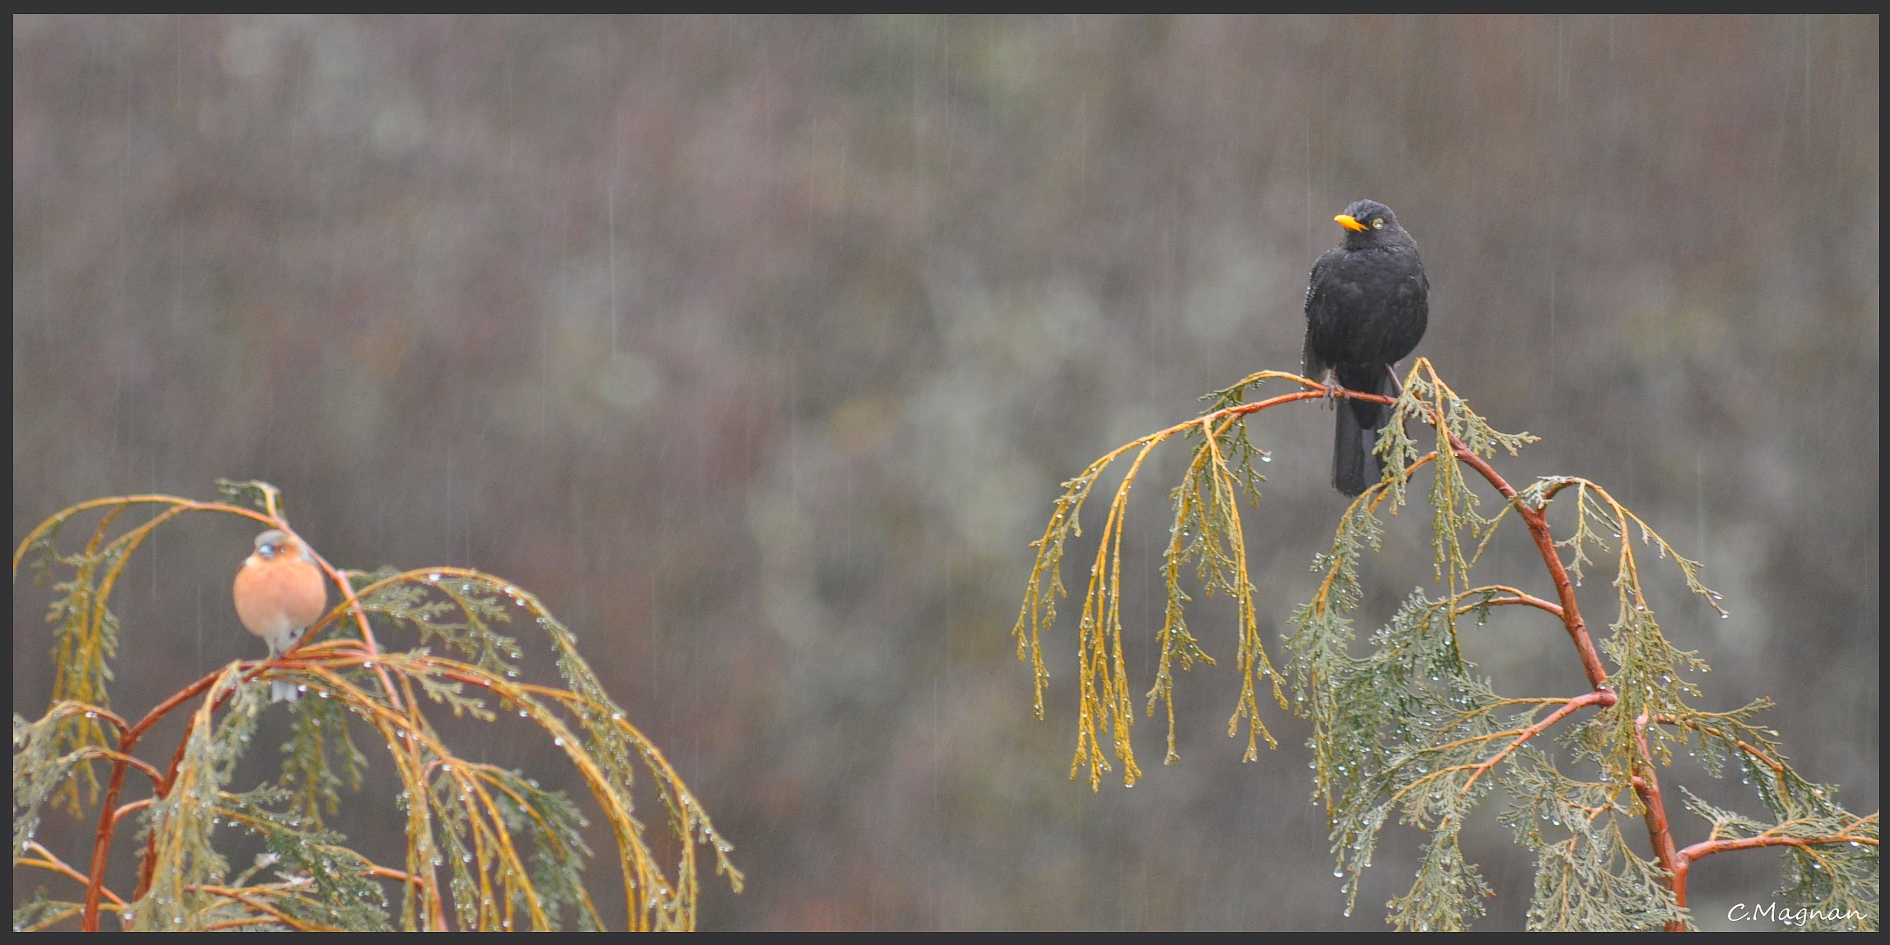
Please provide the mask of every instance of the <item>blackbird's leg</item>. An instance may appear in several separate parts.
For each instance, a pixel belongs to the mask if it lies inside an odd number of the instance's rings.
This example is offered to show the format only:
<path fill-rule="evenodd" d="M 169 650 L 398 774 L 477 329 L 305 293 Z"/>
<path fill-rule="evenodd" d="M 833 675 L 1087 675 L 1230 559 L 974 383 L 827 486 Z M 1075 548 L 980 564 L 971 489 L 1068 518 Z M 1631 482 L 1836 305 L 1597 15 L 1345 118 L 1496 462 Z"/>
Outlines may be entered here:
<path fill-rule="evenodd" d="M 1329 366 L 1323 371 L 1318 379 L 1324 387 L 1324 399 L 1329 406 L 1336 403 L 1344 389 L 1337 377 L 1336 367 Z"/>

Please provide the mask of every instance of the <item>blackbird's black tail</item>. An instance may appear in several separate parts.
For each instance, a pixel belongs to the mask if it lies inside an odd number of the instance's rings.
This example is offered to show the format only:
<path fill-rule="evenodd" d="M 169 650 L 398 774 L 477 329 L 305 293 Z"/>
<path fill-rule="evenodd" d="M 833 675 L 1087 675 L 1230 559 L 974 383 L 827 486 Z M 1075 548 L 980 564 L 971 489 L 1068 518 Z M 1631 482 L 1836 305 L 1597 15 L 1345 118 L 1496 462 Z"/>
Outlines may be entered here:
<path fill-rule="evenodd" d="M 1390 406 L 1367 401 L 1348 399 L 1337 405 L 1333 473 L 1333 485 L 1339 492 L 1354 498 L 1381 480 L 1384 468 L 1383 462 L 1374 452 L 1380 431 L 1390 422 Z M 1348 389 L 1391 396 L 1394 392 L 1391 376 L 1384 366 L 1378 365 L 1358 376 L 1349 376 L 1349 372 L 1341 370 L 1339 380 Z"/>

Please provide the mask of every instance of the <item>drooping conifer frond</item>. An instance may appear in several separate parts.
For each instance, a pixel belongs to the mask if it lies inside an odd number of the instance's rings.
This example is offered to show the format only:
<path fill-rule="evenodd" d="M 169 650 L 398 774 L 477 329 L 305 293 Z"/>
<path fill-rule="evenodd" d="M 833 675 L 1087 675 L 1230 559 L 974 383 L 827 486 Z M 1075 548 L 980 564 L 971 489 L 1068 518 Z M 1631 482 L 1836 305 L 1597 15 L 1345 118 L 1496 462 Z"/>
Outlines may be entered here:
<path fill-rule="evenodd" d="M 1216 663 L 1194 637 L 1184 618 L 1188 596 L 1180 583 L 1190 564 L 1206 594 L 1226 593 L 1237 605 L 1236 664 L 1242 676 L 1242 691 L 1228 726 L 1232 737 L 1244 720 L 1248 727 L 1247 760 L 1257 760 L 1259 739 L 1275 744 L 1259 714 L 1258 686 L 1264 679 L 1284 707 L 1284 691 L 1261 642 L 1237 501 L 1243 491 L 1257 504 L 1262 477 L 1252 464 L 1267 457 L 1249 441 L 1245 425 L 1247 415 L 1273 404 L 1319 396 L 1310 392 L 1288 394 L 1259 404 L 1241 404 L 1244 393 L 1271 378 L 1298 378 L 1276 372 L 1260 372 L 1212 396 L 1216 405 L 1198 418 L 1140 438 L 1097 459 L 1064 486 L 1043 536 L 1032 544 L 1037 551 L 1014 632 L 1019 658 L 1033 664 L 1036 715 L 1043 716 L 1042 696 L 1050 678 L 1042 660 L 1041 634 L 1056 623 L 1056 599 L 1067 595 L 1061 580 L 1061 564 L 1067 540 L 1081 534 L 1080 511 L 1099 478 L 1115 461 L 1133 451 L 1135 455 L 1111 501 L 1084 598 L 1078 633 L 1079 737 L 1070 777 L 1088 765 L 1092 790 L 1100 787 L 1101 772 L 1112 768 L 1102 746 L 1106 737 L 1129 785 L 1140 777 L 1130 736 L 1133 720 L 1131 689 L 1122 653 L 1121 592 L 1122 540 L 1130 494 L 1144 464 L 1155 448 L 1178 435 L 1197 442 L 1182 483 L 1170 492 L 1174 513 L 1162 568 L 1168 600 L 1158 640 L 1156 679 L 1146 698 L 1150 716 L 1158 702 L 1166 706 L 1169 724 L 1166 763 L 1176 762 L 1172 697 L 1175 665 L 1190 670 L 1196 662 Z"/>

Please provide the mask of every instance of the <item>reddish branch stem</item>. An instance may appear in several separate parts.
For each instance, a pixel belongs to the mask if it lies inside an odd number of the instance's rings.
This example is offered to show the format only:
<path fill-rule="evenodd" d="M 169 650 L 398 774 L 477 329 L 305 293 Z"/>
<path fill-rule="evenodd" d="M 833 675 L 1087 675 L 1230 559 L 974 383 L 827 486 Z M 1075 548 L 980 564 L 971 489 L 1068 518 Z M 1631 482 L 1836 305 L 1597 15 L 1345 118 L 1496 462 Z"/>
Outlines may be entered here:
<path fill-rule="evenodd" d="M 1705 841 L 1691 845 L 1679 851 L 1678 856 L 1685 862 L 1689 863 L 1709 855 L 1730 851 L 1778 846 L 1790 846 L 1802 848 L 1809 848 L 1837 842 L 1854 842 L 1875 845 L 1875 841 L 1867 837 L 1844 838 L 1840 837 L 1803 838 L 1786 836 L 1769 835 L 1732 839 Z"/>
<path fill-rule="evenodd" d="M 1296 392 L 1276 396 L 1263 401 L 1240 405 L 1227 409 L 1225 416 L 1243 415 L 1253 413 L 1281 404 L 1295 401 L 1324 399 L 1327 395 L 1323 388 Z M 1389 398 L 1373 395 L 1355 395 L 1367 399 L 1373 399 L 1388 403 L 1394 402 Z"/>
<path fill-rule="evenodd" d="M 1645 731 L 1649 716 L 1643 713 L 1635 719 L 1636 740 L 1644 766 L 1632 778 L 1632 783 L 1641 800 L 1652 846 L 1658 862 L 1669 875 L 1669 884 L 1679 908 L 1686 908 L 1689 860 L 1678 852 L 1672 836 Z M 1685 922 L 1671 921 L 1664 925 L 1665 931 L 1685 931 Z"/>
<path fill-rule="evenodd" d="M 1493 598 L 1458 608 L 1456 613 L 1460 615 L 1479 610 L 1487 606 L 1514 605 L 1525 605 L 1540 609 L 1555 616 L 1559 619 L 1563 616 L 1563 609 L 1557 604 L 1526 594 L 1519 594 L 1514 596 Z"/>
<path fill-rule="evenodd" d="M 118 808 L 113 815 L 114 830 L 117 822 L 132 813 L 150 806 L 154 803 L 155 797 L 130 802 Z"/>
<path fill-rule="evenodd" d="M 173 708 L 197 695 L 221 678 L 219 673 L 201 679 L 155 707 L 137 724 L 123 731 L 117 749 L 120 758 L 114 762 L 96 833 L 85 904 L 82 914 L 82 930 L 99 931 L 100 906 L 104 880 L 121 795 L 132 751 L 143 734 Z M 184 740 L 180 741 L 178 753 L 163 781 L 154 789 L 155 796 L 166 796 L 188 737 L 187 731 Z M 140 887 L 134 899 L 142 895 L 145 879 L 141 877 Z"/>
<path fill-rule="evenodd" d="M 1562 610 L 1561 618 L 1580 658 L 1591 686 L 1597 690 L 1608 689 L 1607 675 L 1580 613 L 1573 583 L 1555 548 L 1554 540 L 1544 510 L 1530 507 L 1519 500 L 1517 492 L 1485 461 L 1453 434 L 1448 434 L 1452 451 L 1462 461 L 1477 471 L 1508 500 L 1525 522 L 1556 587 Z"/>
<path fill-rule="evenodd" d="M 99 911 L 104 883 L 104 872 L 109 853 L 115 818 L 113 817 L 129 766 L 124 761 L 114 762 L 96 834 L 84 909 L 82 916 L 82 931 L 100 931 Z M 120 742 L 120 752 L 127 752 L 134 740 L 128 737 Z"/>

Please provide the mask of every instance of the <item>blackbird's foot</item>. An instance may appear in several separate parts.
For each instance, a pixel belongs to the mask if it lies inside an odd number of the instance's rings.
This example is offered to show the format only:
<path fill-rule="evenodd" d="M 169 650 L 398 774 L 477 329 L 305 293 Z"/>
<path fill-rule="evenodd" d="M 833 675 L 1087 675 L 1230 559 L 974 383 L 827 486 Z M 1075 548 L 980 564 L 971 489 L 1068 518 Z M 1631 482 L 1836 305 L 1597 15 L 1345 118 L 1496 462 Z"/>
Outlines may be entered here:
<path fill-rule="evenodd" d="M 1336 371 L 1329 369 L 1318 378 L 1324 389 L 1324 399 L 1329 403 L 1335 402 L 1340 396 L 1344 389 L 1336 377 Z"/>

